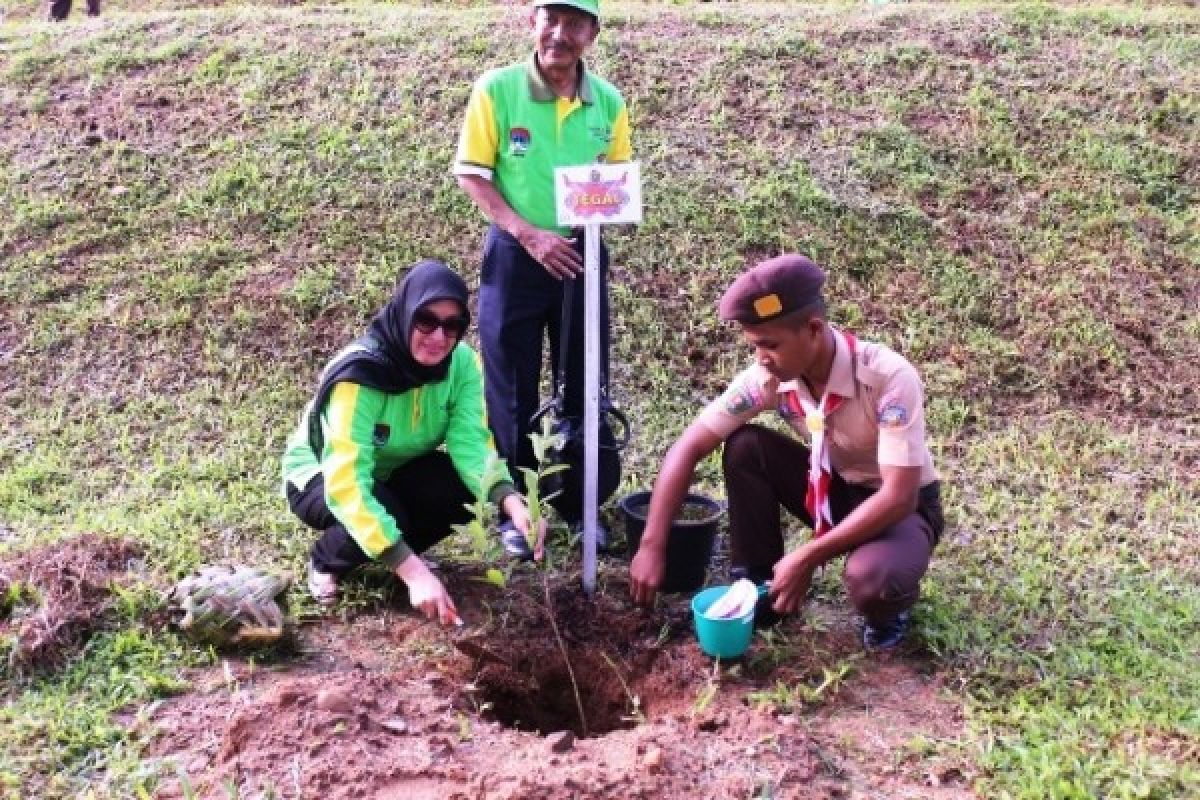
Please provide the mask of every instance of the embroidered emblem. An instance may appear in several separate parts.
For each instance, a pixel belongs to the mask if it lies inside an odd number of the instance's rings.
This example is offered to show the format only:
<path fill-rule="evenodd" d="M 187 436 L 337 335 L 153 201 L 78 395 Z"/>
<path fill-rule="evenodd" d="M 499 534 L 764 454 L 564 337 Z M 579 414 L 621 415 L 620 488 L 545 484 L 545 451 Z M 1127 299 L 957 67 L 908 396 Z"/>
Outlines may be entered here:
<path fill-rule="evenodd" d="M 898 404 L 891 404 L 882 409 L 878 415 L 878 422 L 881 428 L 897 428 L 902 427 L 908 422 L 908 413 L 905 407 Z"/>
<path fill-rule="evenodd" d="M 374 426 L 372 437 L 372 444 L 377 447 L 381 447 L 386 444 L 390 437 L 390 426 L 380 423 Z"/>
<path fill-rule="evenodd" d="M 726 403 L 725 411 L 734 416 L 739 416 L 757 407 L 761 406 L 762 402 L 761 390 L 750 382 L 745 382 L 735 387 Z"/>
<path fill-rule="evenodd" d="M 779 313 L 782 309 L 781 301 L 777 294 L 772 293 L 756 299 L 753 303 L 753 307 L 759 318 L 765 318 Z"/>
<path fill-rule="evenodd" d="M 531 139 L 528 129 L 520 127 L 510 129 L 509 135 L 510 145 L 510 153 L 515 156 L 524 156 L 527 152 L 529 148 Z"/>

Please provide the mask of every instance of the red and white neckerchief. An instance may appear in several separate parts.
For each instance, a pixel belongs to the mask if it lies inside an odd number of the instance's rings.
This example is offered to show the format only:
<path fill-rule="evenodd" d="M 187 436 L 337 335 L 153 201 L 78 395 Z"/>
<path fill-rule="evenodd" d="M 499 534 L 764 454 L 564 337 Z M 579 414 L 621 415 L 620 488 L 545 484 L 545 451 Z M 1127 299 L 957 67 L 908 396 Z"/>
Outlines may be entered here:
<path fill-rule="evenodd" d="M 811 436 L 809 478 L 806 494 L 805 505 L 814 524 L 814 536 L 819 537 L 832 529 L 833 525 L 829 494 L 832 477 L 825 421 L 847 398 L 832 392 L 827 387 L 818 404 L 796 392 L 792 395 L 804 411 L 806 427 Z M 852 364 L 855 357 L 856 339 L 852 334 L 842 332 L 848 348 Z"/>

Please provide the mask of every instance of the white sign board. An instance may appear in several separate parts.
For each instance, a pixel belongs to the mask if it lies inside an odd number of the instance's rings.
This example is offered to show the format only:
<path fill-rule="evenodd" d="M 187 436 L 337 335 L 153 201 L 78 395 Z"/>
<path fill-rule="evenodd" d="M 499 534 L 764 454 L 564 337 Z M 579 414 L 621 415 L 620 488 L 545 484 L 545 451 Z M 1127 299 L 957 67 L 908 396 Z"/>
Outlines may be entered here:
<path fill-rule="evenodd" d="M 642 202 L 639 164 L 634 162 L 615 164 L 596 164 L 572 167 L 561 167 L 555 169 L 555 193 L 558 225 L 565 227 L 635 223 L 642 221 Z"/>

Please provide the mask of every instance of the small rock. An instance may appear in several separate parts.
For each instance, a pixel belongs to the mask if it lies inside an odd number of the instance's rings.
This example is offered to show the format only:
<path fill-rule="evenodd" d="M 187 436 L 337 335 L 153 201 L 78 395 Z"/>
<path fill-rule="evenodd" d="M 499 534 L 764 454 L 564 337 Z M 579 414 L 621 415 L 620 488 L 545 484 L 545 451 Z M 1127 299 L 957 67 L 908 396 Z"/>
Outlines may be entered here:
<path fill-rule="evenodd" d="M 120 197 L 125 195 L 129 193 L 130 189 L 125 186 L 114 186 L 109 190 L 109 194 L 114 197 Z"/>
<path fill-rule="evenodd" d="M 658 771 L 662 767 L 663 761 L 663 753 L 660 747 L 652 745 L 647 747 L 646 751 L 643 757 L 643 765 L 652 772 Z"/>
<path fill-rule="evenodd" d="M 551 751 L 557 753 L 564 753 L 572 750 L 575 739 L 574 734 L 568 730 L 564 730 L 549 734 L 546 738 L 547 744 Z"/>
<path fill-rule="evenodd" d="M 188 765 L 187 769 L 189 774 L 194 775 L 198 775 L 206 769 L 208 765 L 208 758 L 198 758 L 191 761 Z"/>
<path fill-rule="evenodd" d="M 288 707 L 294 705 L 300 697 L 300 692 L 293 688 L 288 687 L 278 689 L 275 693 L 271 700 L 275 705 L 281 708 Z"/>
<path fill-rule="evenodd" d="M 403 718 L 397 717 L 391 717 L 382 723 L 381 727 L 385 730 L 393 734 L 399 735 L 408 732 L 408 727 L 407 723 Z"/>
<path fill-rule="evenodd" d="M 326 689 L 318 692 L 316 702 L 318 708 L 325 711 L 341 713 L 348 713 L 355 707 L 349 695 L 345 691 L 338 689 Z"/>
<path fill-rule="evenodd" d="M 454 746 L 449 738 L 438 736 L 434 736 L 429 739 L 428 744 L 430 755 L 436 759 L 442 759 L 447 758 L 453 754 L 454 750 Z"/>

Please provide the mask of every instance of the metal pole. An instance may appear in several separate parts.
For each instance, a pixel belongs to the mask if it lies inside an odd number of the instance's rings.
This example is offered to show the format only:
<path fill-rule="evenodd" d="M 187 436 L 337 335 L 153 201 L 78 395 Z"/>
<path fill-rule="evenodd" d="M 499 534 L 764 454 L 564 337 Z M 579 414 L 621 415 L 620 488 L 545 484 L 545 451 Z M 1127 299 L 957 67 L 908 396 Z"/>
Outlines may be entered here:
<path fill-rule="evenodd" d="M 597 520 L 600 351 L 600 225 L 590 224 L 585 227 L 585 307 L 584 464 L 583 505 L 583 589 L 589 597 L 594 594 L 596 583 Z"/>

